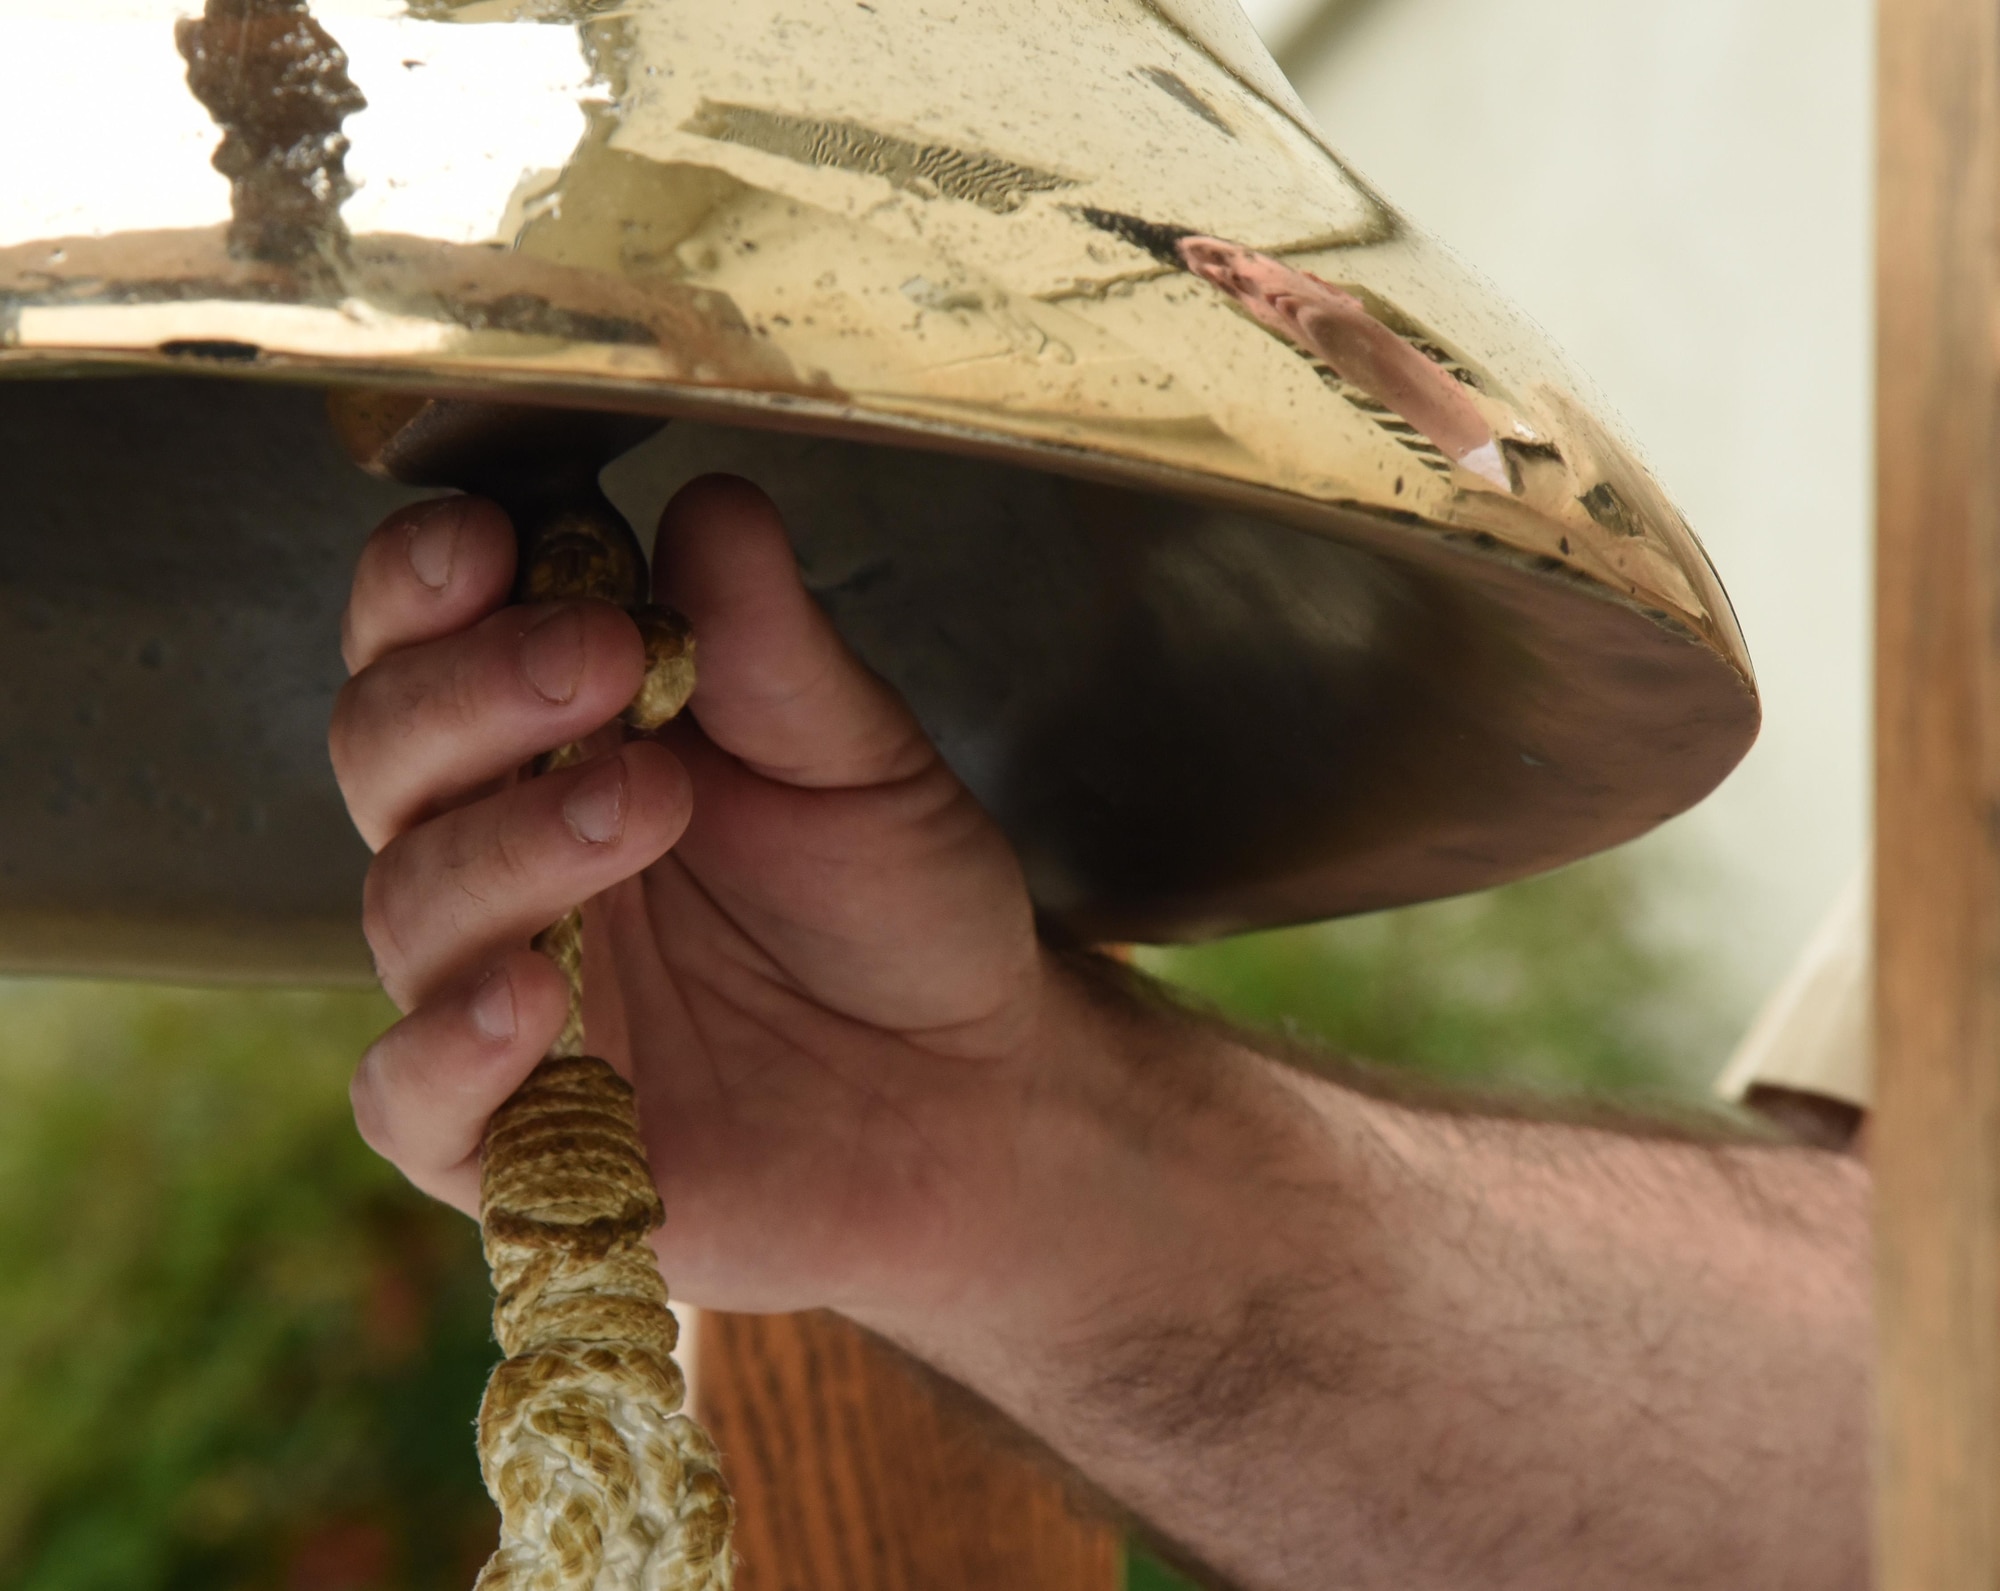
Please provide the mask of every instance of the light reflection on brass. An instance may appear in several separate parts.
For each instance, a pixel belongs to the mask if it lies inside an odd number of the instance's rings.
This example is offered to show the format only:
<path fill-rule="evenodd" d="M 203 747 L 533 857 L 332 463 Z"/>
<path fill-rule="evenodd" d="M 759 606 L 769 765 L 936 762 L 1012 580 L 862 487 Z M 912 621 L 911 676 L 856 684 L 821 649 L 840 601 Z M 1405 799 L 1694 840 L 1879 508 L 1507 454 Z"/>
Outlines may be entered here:
<path fill-rule="evenodd" d="M 1614 844 L 1699 799 L 1746 749 L 1757 722 L 1748 658 L 1721 588 L 1688 527 L 1631 454 L 1575 398 L 1577 383 L 1543 340 L 1330 154 L 1229 0 L 967 0 L 946 12 L 901 0 L 568 3 L 564 0 L 17 0 L 0 15 L 0 137 L 30 174 L 0 194 L 0 377 L 151 373 L 488 395 L 678 417 L 644 453 L 653 495 L 710 458 L 757 476 L 788 504 L 815 587 L 873 663 L 902 687 L 1024 851 L 1050 919 L 1081 933 L 1184 936 L 1480 886 Z M 128 894 L 48 859 L 142 851 L 92 843 L 88 824 L 145 823 L 110 750 L 97 793 L 0 838 L 0 959 L 35 960 L 38 922 L 127 922 L 121 966 L 241 965 L 318 974 L 337 962 L 351 841 L 321 831 L 324 769 L 283 758 L 241 768 L 316 886 L 273 895 L 257 838 L 174 832 L 182 860 Z M 227 423 L 245 497 L 283 514 L 317 590 L 299 644 L 316 645 L 365 505 L 329 478 L 262 453 L 302 423 L 277 393 L 263 411 L 173 396 L 196 389 L 120 381 L 96 403 L 53 404 L 0 384 L 0 458 L 17 482 L 0 600 L 75 598 L 60 543 L 84 512 L 133 513 L 144 494 L 91 464 L 91 413 L 152 433 L 115 444 L 150 461 L 152 492 L 222 509 L 198 425 Z M 254 680 L 225 637 L 202 642 L 254 721 L 298 725 L 324 710 L 325 676 Z M 195 540 L 150 598 L 159 635 L 240 534 L 167 512 Z M 203 78 L 201 39 L 232 27 L 300 96 L 290 123 L 244 78 Z M 0 703 L 0 739 L 55 767 L 84 767 L 39 706 Z M 87 925 L 47 956 L 50 965 L 91 962 Z M 909 499 L 904 476 L 979 500 Z M 90 482 L 67 497 L 26 477 Z"/>

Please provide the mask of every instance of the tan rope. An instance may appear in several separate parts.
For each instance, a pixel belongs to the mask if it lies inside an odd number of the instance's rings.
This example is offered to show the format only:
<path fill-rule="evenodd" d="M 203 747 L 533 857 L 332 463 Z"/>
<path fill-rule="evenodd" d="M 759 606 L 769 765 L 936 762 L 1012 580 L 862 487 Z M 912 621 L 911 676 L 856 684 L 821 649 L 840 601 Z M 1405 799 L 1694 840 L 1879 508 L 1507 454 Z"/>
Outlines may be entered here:
<path fill-rule="evenodd" d="M 581 918 L 573 911 L 535 941 L 563 970 L 570 992 L 570 1015 L 552 1051 L 489 1123 L 482 1154 L 482 1234 L 496 1288 L 495 1333 L 507 1357 L 490 1379 L 478 1419 L 482 1471 L 502 1515 L 500 1544 L 479 1578 L 478 1591 L 728 1591 L 733 1508 L 711 1439 L 681 1408 L 686 1386 L 673 1357 L 678 1328 L 647 1236 L 665 1217 L 639 1135 L 633 1090 L 604 1062 L 583 1054 Z M 587 595 L 630 605 L 638 584 L 628 529 L 583 516 L 559 516 L 523 552 L 522 596 L 532 599 Z M 678 713 L 692 687 L 692 642 L 677 614 L 646 607 L 633 610 L 647 644 L 648 678 L 626 719 L 647 730 Z M 582 748 L 570 745 L 540 760 L 538 772 L 580 761 Z"/>

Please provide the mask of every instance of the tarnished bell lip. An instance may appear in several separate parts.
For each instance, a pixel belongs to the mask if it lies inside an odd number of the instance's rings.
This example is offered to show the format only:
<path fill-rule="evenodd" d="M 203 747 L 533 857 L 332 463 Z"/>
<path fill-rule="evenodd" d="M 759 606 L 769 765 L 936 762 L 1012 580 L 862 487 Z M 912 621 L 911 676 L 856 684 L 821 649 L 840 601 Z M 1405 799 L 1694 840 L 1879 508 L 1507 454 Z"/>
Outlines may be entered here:
<path fill-rule="evenodd" d="M 1630 835 L 1699 798 L 1747 749 L 1758 719 L 1750 663 L 1726 598 L 1693 534 L 1644 470 L 1574 396 L 1578 383 L 1538 334 L 1400 217 L 1330 152 L 1232 0 L 968 0 L 947 10 L 893 0 L 3 0 L 0 30 L 0 376 L 169 371 L 519 397 L 945 451 L 1252 512 L 1397 562 L 1551 635 L 1530 719 L 1552 721 L 1578 701 L 1609 726 L 1643 674 L 1681 715 L 1574 773 L 1601 813 L 1515 846 L 1433 835 L 1406 888 L 1382 874 L 1370 886 L 1087 918 L 1089 926 L 1187 932 L 1492 882 Z M 1605 614 L 1606 605 L 1673 641 L 1665 650 Z M 1587 677 L 1615 652 L 1623 684 Z M 1515 822 L 1509 794 L 1487 827 Z"/>

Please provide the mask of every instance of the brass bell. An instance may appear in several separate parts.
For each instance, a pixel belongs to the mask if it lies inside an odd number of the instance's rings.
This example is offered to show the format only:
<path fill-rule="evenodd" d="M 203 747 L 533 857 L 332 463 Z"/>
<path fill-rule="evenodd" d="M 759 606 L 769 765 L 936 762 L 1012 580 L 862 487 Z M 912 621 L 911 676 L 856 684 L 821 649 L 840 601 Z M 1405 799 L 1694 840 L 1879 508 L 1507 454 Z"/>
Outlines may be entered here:
<path fill-rule="evenodd" d="M 687 478 L 726 469 L 759 481 L 786 511 L 809 583 L 859 652 L 898 688 L 1019 849 L 1050 927 L 1083 939 L 1178 939 L 1388 906 L 1503 883 L 1631 838 L 1701 799 L 1744 754 L 1759 720 L 1749 661 L 1724 593 L 1691 530 L 1538 335 L 1329 151 L 1230 0 L 733 0 L 15 0 L 0 17 L 10 168 L 0 203 L 0 897 L 0 964 L 15 969 L 329 980 L 367 972 L 355 918 L 365 854 L 341 810 L 323 751 L 347 574 L 367 529 L 410 491 L 356 471 L 328 431 L 324 389 L 356 386 L 666 419 L 603 472 L 604 489 L 642 526 Z"/>

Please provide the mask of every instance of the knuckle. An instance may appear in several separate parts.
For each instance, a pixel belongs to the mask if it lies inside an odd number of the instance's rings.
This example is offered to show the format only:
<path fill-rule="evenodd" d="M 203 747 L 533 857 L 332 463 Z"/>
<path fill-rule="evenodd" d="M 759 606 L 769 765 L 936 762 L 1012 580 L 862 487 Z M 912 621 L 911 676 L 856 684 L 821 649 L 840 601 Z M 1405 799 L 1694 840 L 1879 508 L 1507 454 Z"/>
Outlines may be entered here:
<path fill-rule="evenodd" d="M 486 852 L 486 859 L 497 884 L 510 887 L 528 884 L 534 880 L 538 871 L 535 859 L 536 849 L 529 836 L 521 832 L 518 815 L 515 820 L 496 825 Z"/>
<path fill-rule="evenodd" d="M 349 679 L 338 691 L 328 729 L 328 751 L 337 784 L 365 838 L 379 849 L 396 831 L 428 811 L 441 792 L 424 786 L 435 778 L 435 757 L 425 751 L 463 738 L 495 696 L 491 671 L 473 649 L 450 647 L 440 656 L 397 656 L 374 663 Z"/>
<path fill-rule="evenodd" d="M 384 989 L 400 1006 L 403 1002 L 403 978 L 408 958 L 404 940 L 410 890 L 406 880 L 407 847 L 393 843 L 379 855 L 364 879 L 362 907 L 362 927 Z"/>
<path fill-rule="evenodd" d="M 856 758 L 862 782 L 873 785 L 913 781 L 944 767 L 933 744 L 918 725 L 899 715 L 887 715 L 857 750 Z"/>
<path fill-rule="evenodd" d="M 384 989 L 399 1006 L 408 1010 L 440 968 L 455 965 L 462 950 L 489 935 L 496 917 L 504 917 L 509 900 L 537 877 L 536 849 L 531 837 L 518 832 L 520 818 L 502 798 L 499 811 L 484 803 L 433 819 L 387 843 L 367 873 L 362 891 L 362 927 Z"/>
<path fill-rule="evenodd" d="M 449 900 L 468 926 L 478 926 L 515 888 L 532 883 L 540 871 L 539 852 L 532 829 L 532 803 L 525 791 L 517 786 L 435 821 L 429 832 L 431 851 L 426 863 L 424 903 Z"/>
<path fill-rule="evenodd" d="M 396 1159 L 392 1119 L 381 1078 L 381 1051 L 384 1040 L 379 1040 L 363 1054 L 350 1080 L 349 1097 L 357 1131 L 369 1148 L 393 1163 Z"/>
<path fill-rule="evenodd" d="M 476 718 L 494 694 L 483 647 L 462 645 L 455 637 L 380 659 L 353 676 L 336 696 L 335 717 L 351 753 L 376 749 L 391 741 L 404 741 L 443 730 L 448 732 Z"/>
<path fill-rule="evenodd" d="M 474 722 L 496 694 L 492 685 L 494 671 L 489 663 L 492 650 L 490 646 L 453 646 L 446 652 L 446 664 L 435 684 L 421 704 L 440 727 L 457 728 Z"/>
<path fill-rule="evenodd" d="M 364 779 L 379 763 L 384 742 L 397 732 L 399 719 L 407 718 L 407 693 L 399 688 L 397 667 L 385 660 L 362 670 L 344 684 L 336 696 L 328 743 L 336 760 L 336 771 L 349 780 Z"/>
<path fill-rule="evenodd" d="M 422 898 L 412 904 L 411 910 L 428 910 L 433 917 L 443 913 L 452 925 L 462 925 L 484 905 L 497 846 L 486 832 L 490 826 L 476 807 L 438 821 L 431 833 L 431 853 L 427 860 Z"/>
<path fill-rule="evenodd" d="M 363 660 L 354 605 L 351 600 L 343 609 L 340 621 L 339 644 L 343 663 L 351 677 L 360 670 Z"/>
<path fill-rule="evenodd" d="M 337 781 L 345 795 L 352 799 L 361 780 L 362 769 L 359 719 L 364 715 L 368 673 L 364 671 L 345 682 L 336 695 L 328 730 L 328 749 Z"/>

